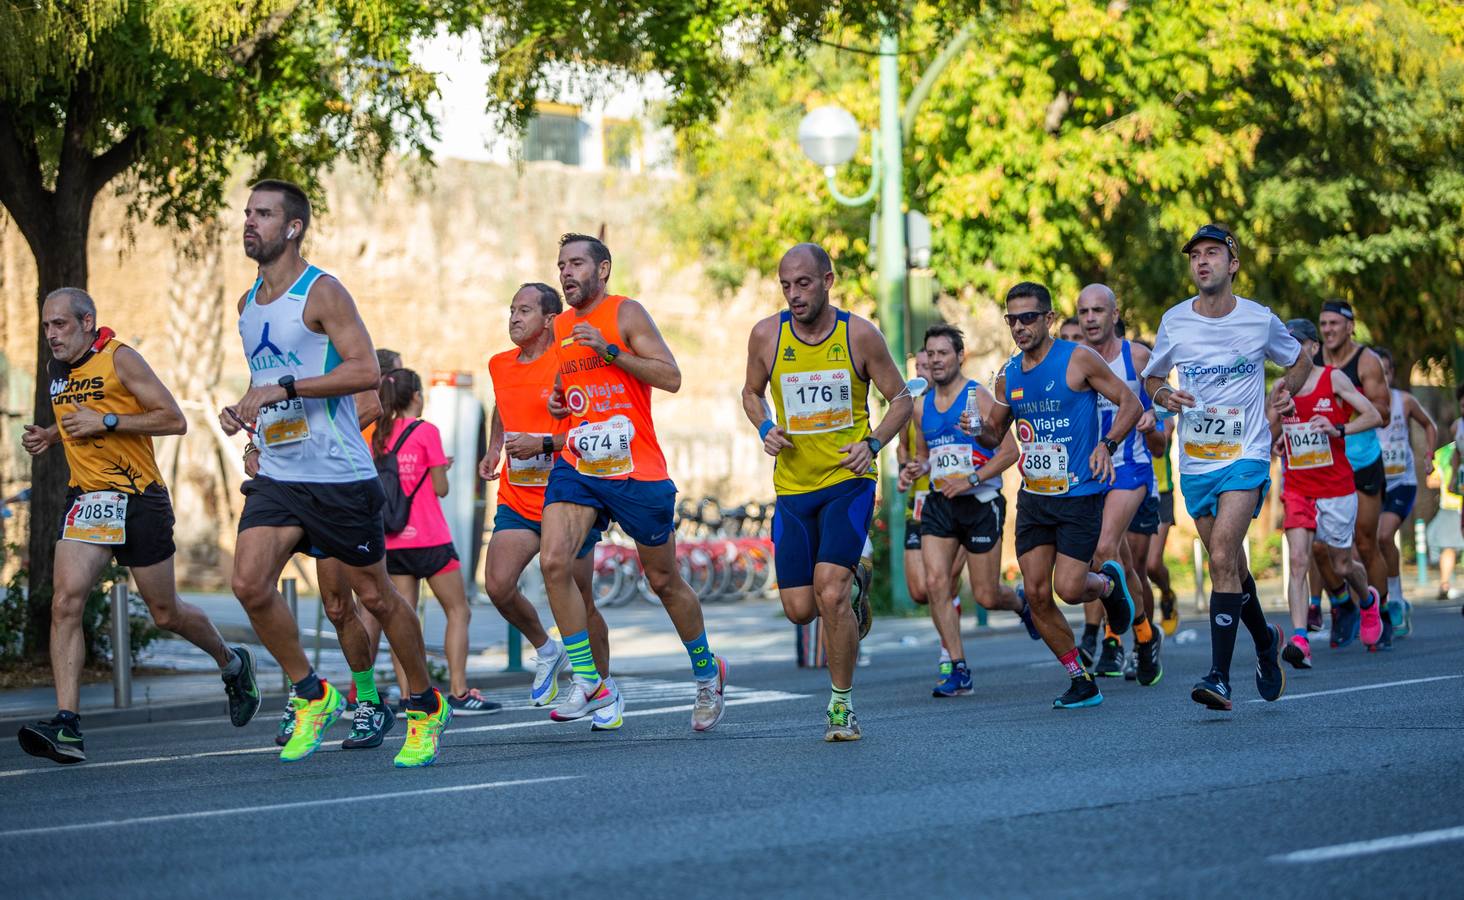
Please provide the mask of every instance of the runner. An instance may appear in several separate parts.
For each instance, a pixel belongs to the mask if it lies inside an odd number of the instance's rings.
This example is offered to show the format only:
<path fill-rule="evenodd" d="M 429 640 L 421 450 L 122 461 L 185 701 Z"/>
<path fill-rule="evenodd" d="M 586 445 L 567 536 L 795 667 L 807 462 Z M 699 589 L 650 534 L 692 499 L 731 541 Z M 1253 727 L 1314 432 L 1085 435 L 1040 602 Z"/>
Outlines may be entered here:
<path fill-rule="evenodd" d="M 706 637 L 699 601 L 681 576 L 677 564 L 674 529 L 676 489 L 668 474 L 651 415 L 651 390 L 679 391 L 682 376 L 673 356 L 642 304 L 606 291 L 612 265 L 610 250 L 596 237 L 571 233 L 561 237 L 558 264 L 561 286 L 572 311 L 555 317 L 553 324 L 559 378 L 547 408 L 557 419 L 570 418 L 566 445 L 551 469 L 544 499 L 540 559 L 546 591 L 574 676 L 570 692 L 550 714 L 554 721 L 570 721 L 619 703 L 615 686 L 606 683 L 594 660 L 588 630 L 588 612 L 574 580 L 575 561 L 592 532 L 615 520 L 635 542 L 646 578 L 670 617 L 690 657 L 697 690 L 691 718 L 693 731 L 708 731 L 720 721 L 725 707 L 726 662 L 712 653 Z"/>
<path fill-rule="evenodd" d="M 1388 610 L 1387 568 L 1378 543 L 1379 524 L 1386 478 L 1378 429 L 1371 429 L 1351 434 L 1346 442 L 1348 459 L 1352 466 L 1359 505 L 1355 544 L 1356 550 L 1367 572 L 1368 584 L 1379 594 L 1382 631 L 1373 641 L 1361 638 L 1370 651 L 1391 649 L 1393 626 Z M 1314 365 L 1326 364 L 1340 369 L 1377 409 L 1385 427 L 1390 423 L 1391 398 L 1379 356 L 1352 340 L 1355 327 L 1353 308 L 1346 301 L 1330 300 L 1324 303 L 1318 322 L 1324 345 L 1313 357 Z M 1356 637 L 1339 631 L 1340 626 L 1352 621 L 1359 629 L 1363 616 L 1348 605 L 1351 600 L 1333 609 L 1333 644 Z M 1320 554 L 1316 561 L 1328 586 L 1341 581 L 1329 567 L 1329 557 Z"/>
<path fill-rule="evenodd" d="M 1367 586 L 1365 570 L 1352 553 L 1358 503 L 1351 466 L 1345 455 L 1345 435 L 1376 427 L 1382 417 L 1341 371 L 1328 366 L 1314 367 L 1304 384 L 1291 401 L 1295 408 L 1286 416 L 1272 404 L 1267 410 L 1272 437 L 1280 445 L 1285 467 L 1282 495 L 1285 533 L 1291 562 L 1288 596 L 1293 632 L 1281 655 L 1294 668 L 1312 668 L 1312 655 L 1308 636 L 1308 563 L 1317 552 L 1326 554 L 1333 570 L 1342 574 L 1352 599 L 1379 628 L 1376 598 Z M 1294 319 L 1285 324 L 1290 335 L 1300 343 L 1303 355 L 1310 357 L 1321 344 L 1316 327 L 1307 319 Z"/>
<path fill-rule="evenodd" d="M 1083 343 L 1083 328 L 1077 316 L 1075 315 L 1064 319 L 1059 327 L 1059 331 L 1058 335 L 1059 339 L 1077 343 Z"/>
<path fill-rule="evenodd" d="M 85 658 L 82 618 L 88 596 L 110 560 L 128 569 L 157 626 L 180 636 L 211 656 L 220 667 L 232 724 L 242 728 L 252 719 L 260 704 L 252 654 L 245 646 L 228 647 L 204 612 L 178 597 L 174 573 L 173 508 L 154 455 L 152 436 L 185 434 L 188 424 L 172 395 L 137 351 L 115 339 L 111 329 L 97 327 L 95 301 L 80 288 L 61 288 L 48 294 L 42 305 L 42 329 L 52 355 L 48 368 L 54 425 L 25 425 L 21 444 L 34 457 L 61 443 L 70 471 L 67 505 L 55 545 L 50 626 L 50 658 L 58 710 L 50 720 L 24 725 L 17 736 L 25 753 L 68 765 L 86 760 L 79 711 L 80 677 Z"/>
<path fill-rule="evenodd" d="M 1068 604 L 1078 604 L 1101 597 L 1110 622 L 1118 635 L 1127 631 L 1135 613 L 1120 564 L 1105 560 L 1099 574 L 1089 571 L 1101 529 L 1103 497 L 1114 477 L 1113 455 L 1142 413 L 1140 401 L 1096 354 L 1078 344 L 1050 337 L 1053 314 L 1050 293 L 1043 285 L 1023 281 L 1007 292 L 1005 318 L 1019 351 L 1005 364 L 994 385 L 995 402 L 976 439 L 982 447 L 998 447 L 1016 419 L 1023 485 L 1018 501 L 1015 538 L 1026 595 L 1038 632 L 1072 679 L 1069 689 L 1054 701 L 1054 709 L 1097 706 L 1103 697 L 1080 658 L 1070 626 L 1053 601 L 1054 593 Z M 1118 408 L 1109 432 L 1100 432 L 1097 399 L 1101 394 Z M 962 428 L 975 424 L 963 413 Z"/>
<path fill-rule="evenodd" d="M 958 577 L 950 577 L 951 568 L 961 550 L 966 551 L 973 599 L 985 609 L 1001 609 L 1018 613 L 1033 640 L 1040 639 L 1027 604 L 1013 589 L 1001 584 L 1000 559 L 1001 534 L 1007 515 L 1001 473 L 1017 461 L 1020 452 L 1009 433 L 993 451 L 982 446 L 956 425 L 960 417 L 973 411 L 980 419 L 990 418 L 994 398 L 985 387 L 961 374 L 965 358 L 963 334 L 951 324 L 939 323 L 927 329 L 923 342 L 929 361 L 933 385 L 913 412 L 919 432 L 915 467 L 932 478 L 933 490 L 925 505 L 925 531 L 922 550 L 931 587 L 930 615 L 944 649 L 952 660 L 948 671 L 942 662 L 943 679 L 933 690 L 933 697 L 950 697 L 973 693 L 972 678 L 965 659 L 956 596 Z"/>
<path fill-rule="evenodd" d="M 1417 422 L 1425 432 L 1425 447 L 1435 447 L 1438 437 L 1438 427 L 1412 394 L 1399 388 L 1390 388 L 1391 404 L 1388 427 L 1381 433 L 1386 484 L 1378 535 L 1378 544 L 1388 570 L 1388 609 L 1394 628 L 1394 637 L 1406 637 L 1411 631 L 1411 604 L 1404 598 L 1401 577 L 1401 560 L 1395 537 L 1412 512 L 1417 492 L 1417 473 L 1409 426 L 1410 421 Z M 1392 386 L 1395 374 L 1392 356 L 1386 348 L 1374 347 L 1383 365 L 1385 382 Z M 1424 463 L 1426 477 L 1432 470 L 1432 458 L 1426 457 Z"/>
<path fill-rule="evenodd" d="M 900 470 L 897 485 L 898 490 L 906 495 L 904 562 L 907 592 L 914 603 L 924 606 L 928 601 L 928 587 L 922 552 L 922 523 L 924 507 L 930 493 L 930 478 L 925 473 L 913 478 L 906 478 L 906 470 L 915 459 L 918 438 L 916 425 L 913 417 L 896 445 L 897 460 Z M 929 383 L 931 379 L 927 353 L 923 348 L 915 353 L 915 375 Z M 917 404 L 919 397 L 911 397 Z"/>
<path fill-rule="evenodd" d="M 1230 668 L 1239 620 L 1244 622 L 1255 643 L 1258 659 L 1256 682 L 1261 698 L 1274 702 L 1284 693 L 1285 676 L 1278 659 L 1285 638 L 1280 628 L 1267 624 L 1242 548 L 1249 520 L 1258 516 L 1269 485 L 1270 447 L 1264 365 L 1267 359 L 1288 369 L 1274 390 L 1288 414 L 1295 406 L 1288 402 L 1310 374 L 1312 363 L 1270 309 L 1233 293 L 1233 279 L 1240 266 L 1236 241 L 1226 228 L 1211 224 L 1201 227 L 1183 247 L 1198 294 L 1169 309 L 1162 317 L 1153 355 L 1143 374 L 1155 404 L 1179 415 L 1180 468 L 1185 505 L 1209 554 L 1212 589 L 1210 601 L 1212 669 L 1192 690 L 1192 699 L 1215 710 L 1231 710 Z M 1179 369 L 1180 389 L 1166 384 L 1169 371 Z"/>
<path fill-rule="evenodd" d="M 742 406 L 750 421 L 756 425 L 766 453 L 774 458 L 775 515 L 773 524 L 774 558 L 780 597 L 787 619 L 802 626 L 820 617 L 831 684 L 824 741 L 855 741 L 862 737 L 850 695 L 859 642 L 871 627 L 867 572 L 856 573 L 874 509 L 878 450 L 903 432 L 914 403 L 881 333 L 871 322 L 830 305 L 829 295 L 836 278 L 829 255 L 815 243 L 800 243 L 786 252 L 779 263 L 779 281 L 789 309 L 759 321 L 751 331 Z M 889 402 L 889 411 L 877 427 L 872 427 L 867 410 L 871 381 Z M 773 399 L 771 412 L 764 397 L 771 382 Z"/>
<path fill-rule="evenodd" d="M 1158 430 L 1163 436 L 1163 448 L 1153 454 L 1153 468 L 1158 499 L 1159 526 L 1149 544 L 1147 563 L 1148 576 L 1152 584 L 1160 589 L 1161 629 L 1167 637 L 1176 633 L 1179 622 L 1177 598 L 1172 586 L 1171 577 L 1165 558 L 1168 533 L 1175 523 L 1173 466 L 1171 453 L 1175 424 L 1173 419 L 1165 419 L 1158 422 Z"/>
<path fill-rule="evenodd" d="M 1459 448 L 1464 445 L 1464 383 L 1456 389 L 1456 402 L 1461 416 L 1455 423 L 1453 432 L 1454 440 L 1438 449 L 1433 456 L 1433 470 L 1426 478 L 1427 487 L 1439 490 L 1439 508 L 1427 527 L 1426 539 L 1431 561 L 1439 566 L 1439 587 L 1437 597 L 1438 602 L 1449 602 L 1464 596 L 1464 592 L 1453 587 L 1452 580 L 1458 553 L 1464 550 L 1464 534 L 1461 530 L 1461 509 L 1464 503 L 1464 463 L 1460 457 Z"/>
<path fill-rule="evenodd" d="M 1153 598 L 1147 576 L 1148 537 L 1157 532 L 1158 518 L 1150 440 L 1163 441 L 1162 435 L 1156 435 L 1156 419 L 1138 374 L 1149 361 L 1150 351 L 1119 336 L 1120 317 L 1116 295 L 1104 284 L 1091 284 L 1080 291 L 1077 304 L 1083 344 L 1097 353 L 1114 373 L 1140 400 L 1144 411 L 1114 458 L 1114 480 L 1105 497 L 1101 532 L 1092 565 L 1114 561 L 1123 568 L 1126 591 L 1138 586 L 1139 598 L 1132 625 L 1136 640 L 1133 667 L 1127 666 L 1121 640 L 1111 627 L 1107 628 L 1094 674 L 1102 678 L 1129 674 L 1143 686 L 1156 685 L 1163 675 L 1160 653 L 1163 635 L 1152 628 Z M 1101 396 L 1098 401 L 1101 433 L 1111 432 L 1117 405 Z M 1094 602 L 1085 605 L 1085 621 L 1092 613 L 1102 616 L 1102 603 Z"/>
<path fill-rule="evenodd" d="M 257 280 L 238 302 L 240 334 L 252 385 L 239 402 L 222 410 L 218 421 L 228 435 L 246 428 L 259 444 L 258 475 L 242 485 L 245 501 L 235 550 L 233 588 L 255 631 L 294 685 L 297 725 L 279 757 L 287 762 L 305 759 L 317 749 L 327 728 L 341 715 L 346 702 L 338 690 L 315 673 L 302 650 L 297 627 L 275 585 L 294 552 L 340 560 L 346 567 L 349 587 L 380 623 L 405 671 L 409 690 L 407 739 L 393 762 L 398 767 L 428 766 L 437 758 L 441 734 L 451 717 L 451 708 L 430 684 L 418 619 L 390 583 L 385 564 L 385 538 L 381 510 L 385 498 L 366 443 L 361 437 L 352 394 L 378 386 L 380 376 L 371 342 L 351 297 L 339 281 L 306 262 L 298 251 L 310 221 L 309 203 L 298 185 L 267 179 L 254 185 L 245 211 L 244 250 L 260 266 Z M 392 727 L 386 717 L 380 733 Z"/>
<path fill-rule="evenodd" d="M 460 562 L 439 500 L 450 492 L 447 473 L 454 460 L 444 452 L 439 429 L 421 418 L 424 401 L 420 376 L 411 369 L 399 368 L 383 373 L 380 400 L 382 414 L 369 445 L 376 459 L 395 458 L 399 487 L 409 506 L 404 529 L 386 534 L 387 569 L 395 588 L 415 611 L 418 607 L 421 582 L 425 580 L 445 612 L 444 650 L 448 661 L 450 689 L 446 700 L 455 715 L 480 715 L 498 712 L 502 707 L 467 685 L 467 662 L 471 616 Z M 406 694 L 405 671 L 393 654 L 399 685 Z"/>
<path fill-rule="evenodd" d="M 529 696 L 535 707 L 550 704 L 559 696 L 559 677 L 571 665 L 562 643 L 551 638 L 533 606 L 518 588 L 519 577 L 540 549 L 544 494 L 555 453 L 563 449 L 565 433 L 562 423 L 550 414 L 546 405 L 554 386 L 559 358 L 552 352 L 554 319 L 564 308 L 558 292 L 546 283 L 523 284 L 511 299 L 508 332 L 515 347 L 492 356 L 488 364 L 496 401 L 487 453 L 479 465 L 480 478 L 499 481 L 493 531 L 485 555 L 484 583 L 491 601 L 505 619 L 536 648 L 535 673 Z M 593 552 L 602 535 L 593 528 L 575 559 L 573 577 L 585 606 L 592 657 L 617 702 L 593 711 L 592 730 L 615 730 L 622 724 L 624 701 L 609 673 L 608 626 L 592 600 Z"/>

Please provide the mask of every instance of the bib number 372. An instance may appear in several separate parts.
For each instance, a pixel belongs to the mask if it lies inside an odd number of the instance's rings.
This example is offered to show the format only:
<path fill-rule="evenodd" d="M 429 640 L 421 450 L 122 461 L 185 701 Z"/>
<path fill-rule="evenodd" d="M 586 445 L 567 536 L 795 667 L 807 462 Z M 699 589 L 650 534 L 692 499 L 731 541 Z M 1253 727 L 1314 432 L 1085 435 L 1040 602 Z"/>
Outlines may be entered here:
<path fill-rule="evenodd" d="M 118 545 L 126 543 L 126 514 L 128 495 L 114 491 L 97 491 L 83 494 L 76 498 L 65 517 L 62 532 L 62 539 L 102 545 Z"/>

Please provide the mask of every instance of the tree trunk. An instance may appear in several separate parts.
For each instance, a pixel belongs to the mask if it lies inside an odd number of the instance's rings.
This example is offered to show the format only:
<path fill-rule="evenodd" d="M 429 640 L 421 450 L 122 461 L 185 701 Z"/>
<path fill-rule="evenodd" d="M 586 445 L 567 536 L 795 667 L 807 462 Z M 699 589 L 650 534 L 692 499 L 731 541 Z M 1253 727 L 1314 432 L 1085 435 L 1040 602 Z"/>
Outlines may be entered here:
<path fill-rule="evenodd" d="M 27 611 L 25 645 L 30 656 L 42 656 L 47 652 L 49 643 L 50 608 L 55 542 L 64 509 L 65 496 L 70 473 L 62 448 L 58 444 L 32 460 Z M 38 275 L 37 322 L 37 347 L 34 400 L 34 422 L 47 427 L 55 421 L 50 401 L 50 381 L 47 365 L 52 356 L 40 322 L 39 311 L 46 295 L 62 286 L 86 288 L 88 273 L 86 238 L 89 215 L 79 225 L 79 236 L 74 233 L 78 226 L 63 230 L 74 234 L 56 234 L 56 241 L 47 246 L 34 248 Z"/>

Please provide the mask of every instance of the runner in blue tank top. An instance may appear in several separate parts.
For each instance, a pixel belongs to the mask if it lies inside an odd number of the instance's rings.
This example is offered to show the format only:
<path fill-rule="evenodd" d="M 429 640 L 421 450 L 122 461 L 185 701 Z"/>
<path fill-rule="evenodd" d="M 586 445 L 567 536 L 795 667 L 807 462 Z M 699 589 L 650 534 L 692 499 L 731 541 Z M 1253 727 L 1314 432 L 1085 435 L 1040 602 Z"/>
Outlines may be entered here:
<path fill-rule="evenodd" d="M 1109 627 L 1093 673 L 1099 677 L 1126 676 L 1144 686 L 1153 686 L 1163 677 L 1159 654 L 1162 639 L 1152 627 L 1153 597 L 1146 571 L 1149 538 L 1158 530 L 1158 508 L 1150 443 L 1155 451 L 1163 452 L 1163 434 L 1156 431 L 1156 419 L 1138 374 L 1149 361 L 1149 349 L 1118 336 L 1119 306 L 1112 289 L 1100 283 L 1086 286 L 1078 295 L 1077 314 L 1083 330 L 1083 343 L 1095 352 L 1139 399 L 1144 409 L 1134 430 L 1122 442 L 1114 459 L 1116 478 L 1105 500 L 1102 525 L 1094 563 L 1118 561 L 1137 605 L 1133 625 L 1136 643 L 1132 669 L 1126 667 L 1121 638 Z M 1084 641 L 1102 618 L 1102 605 L 1095 601 L 1086 605 Z M 1118 408 L 1104 398 L 1099 399 L 1100 429 L 1110 429 Z"/>
<path fill-rule="evenodd" d="M 1048 289 L 1026 281 L 1013 287 L 1006 296 L 1006 320 L 1020 353 L 1012 357 L 997 377 L 993 390 L 998 399 L 976 440 L 985 447 L 996 447 L 1016 421 L 1023 486 L 1019 494 L 1016 527 L 1016 547 L 1031 614 L 1041 636 L 1072 679 L 1068 691 L 1054 701 L 1055 708 L 1096 706 L 1103 697 L 1080 658 L 1071 628 L 1053 601 L 1054 593 L 1069 605 L 1102 598 L 1111 624 L 1120 635 L 1129 628 L 1134 612 L 1118 563 L 1106 562 L 1100 574 L 1089 571 L 1100 532 L 1104 495 L 1114 479 L 1113 453 L 1141 415 L 1140 400 L 1091 350 L 1051 337 L 1052 305 Z M 1100 433 L 1097 403 L 1100 394 L 1118 407 L 1110 432 Z"/>
<path fill-rule="evenodd" d="M 953 568 L 960 550 L 965 549 L 974 600 L 985 608 L 1017 612 L 1032 630 L 1029 609 L 1012 589 L 1000 584 L 1000 544 L 1006 509 L 1001 473 L 1017 461 L 1020 452 L 1009 434 L 995 450 L 983 447 L 957 425 L 973 393 L 980 416 L 987 418 L 995 401 L 989 391 L 960 373 L 965 356 L 963 334 L 951 324 L 939 323 L 925 331 L 924 346 L 933 385 L 916 405 L 917 447 L 907 480 L 929 474 L 932 488 L 923 509 L 921 547 L 929 590 L 931 619 L 952 663 L 932 692 L 938 698 L 972 693 L 971 673 L 965 661 L 956 596 L 960 570 Z"/>
<path fill-rule="evenodd" d="M 288 763 L 310 757 L 346 706 L 343 694 L 316 674 L 302 649 L 296 625 L 275 585 L 294 552 L 336 558 L 346 565 L 350 589 L 381 624 L 407 678 L 409 735 L 395 762 L 398 767 L 426 766 L 436 759 L 441 733 L 452 711 L 430 683 L 418 618 L 391 584 L 385 567 L 384 493 L 358 425 L 352 395 L 378 386 L 380 374 L 371 340 L 352 299 L 341 283 L 307 263 L 298 251 L 311 217 L 308 200 L 298 185 L 269 179 L 254 185 L 245 212 L 244 251 L 260 267 L 256 283 L 238 302 L 240 336 L 253 385 L 236 404 L 223 408 L 218 419 L 226 434 L 247 430 L 259 446 L 258 475 L 241 486 L 246 498 L 235 550 L 232 586 L 254 629 L 293 683 L 296 725 L 279 758 Z"/>

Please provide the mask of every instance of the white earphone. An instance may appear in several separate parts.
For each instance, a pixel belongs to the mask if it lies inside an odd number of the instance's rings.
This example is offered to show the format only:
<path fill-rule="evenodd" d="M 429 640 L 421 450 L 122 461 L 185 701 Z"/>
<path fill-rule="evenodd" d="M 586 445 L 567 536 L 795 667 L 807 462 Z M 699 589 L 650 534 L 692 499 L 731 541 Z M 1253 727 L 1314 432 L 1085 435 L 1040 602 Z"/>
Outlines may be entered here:
<path fill-rule="evenodd" d="M 296 233 L 296 229 L 292 226 L 288 231 L 286 235 L 286 239 L 293 239 Z"/>

